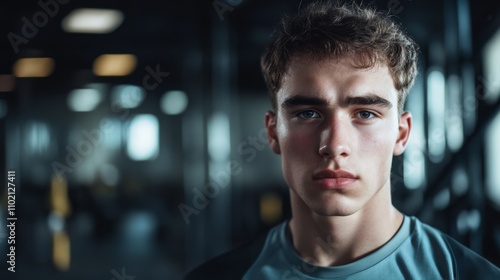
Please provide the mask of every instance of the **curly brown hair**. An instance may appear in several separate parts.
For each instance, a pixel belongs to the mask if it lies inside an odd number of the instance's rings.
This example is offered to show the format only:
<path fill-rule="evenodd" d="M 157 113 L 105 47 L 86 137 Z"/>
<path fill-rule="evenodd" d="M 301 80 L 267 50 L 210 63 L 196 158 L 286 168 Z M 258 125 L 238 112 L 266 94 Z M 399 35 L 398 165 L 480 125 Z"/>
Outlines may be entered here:
<path fill-rule="evenodd" d="M 261 57 L 261 69 L 270 94 L 273 109 L 276 110 L 276 95 L 281 87 L 282 80 L 287 71 L 291 60 L 295 57 L 305 55 L 321 59 L 352 55 L 356 67 L 367 68 L 371 67 L 378 63 L 383 63 L 387 65 L 393 78 L 394 84 L 399 93 L 398 102 L 398 111 L 402 113 L 407 94 L 417 75 L 417 58 L 418 47 L 413 40 L 403 33 L 399 26 L 394 23 L 389 17 L 378 12 L 371 8 L 363 7 L 353 3 L 349 4 L 332 1 L 326 2 L 313 2 L 293 16 L 285 16 L 279 24 L 271 42 L 265 50 Z"/>

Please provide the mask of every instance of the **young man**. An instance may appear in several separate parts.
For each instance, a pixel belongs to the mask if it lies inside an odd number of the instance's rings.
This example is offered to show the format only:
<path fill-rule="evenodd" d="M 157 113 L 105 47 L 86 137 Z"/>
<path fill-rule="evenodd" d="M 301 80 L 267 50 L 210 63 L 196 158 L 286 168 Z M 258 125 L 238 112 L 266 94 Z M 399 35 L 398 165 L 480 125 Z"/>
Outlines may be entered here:
<path fill-rule="evenodd" d="M 262 56 L 262 70 L 271 95 L 273 111 L 266 114 L 265 120 L 270 148 L 277 154 L 281 155 L 283 175 L 290 189 L 292 218 L 275 227 L 263 238 L 212 260 L 193 271 L 186 279 L 500 279 L 500 270 L 486 260 L 439 231 L 422 223 L 416 218 L 403 215 L 392 204 L 390 174 L 392 157 L 402 154 L 407 144 L 412 124 L 411 114 L 402 110 L 406 96 L 416 77 L 417 46 L 386 17 L 371 10 L 352 5 L 331 3 L 313 3 L 296 15 L 283 20 L 273 41 Z"/>

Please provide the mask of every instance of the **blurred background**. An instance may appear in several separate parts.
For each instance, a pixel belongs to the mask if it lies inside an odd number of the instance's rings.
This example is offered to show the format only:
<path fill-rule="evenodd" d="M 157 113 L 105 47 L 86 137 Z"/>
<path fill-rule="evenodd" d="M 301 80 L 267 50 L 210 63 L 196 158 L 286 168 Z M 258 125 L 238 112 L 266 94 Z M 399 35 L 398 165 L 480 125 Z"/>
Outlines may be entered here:
<path fill-rule="evenodd" d="M 277 0 L 155 1 L 40 0 L 36 1 L 3 1 L 0 5 L 0 161 L 1 170 L 0 221 L 7 223 L 9 201 L 7 184 L 9 177 L 15 184 L 15 207 L 16 273 L 7 272 L 8 227 L 0 227 L 1 279 L 133 279 L 180 279 L 184 273 L 208 259 L 261 234 L 290 215 L 287 188 L 282 178 L 279 159 L 267 147 L 263 127 L 263 115 L 270 107 L 258 60 L 282 13 L 291 13 L 310 2 Z M 411 143 L 404 155 L 394 159 L 392 176 L 394 204 L 404 213 L 416 216 L 447 233 L 500 266 L 500 1 L 445 0 L 441 1 L 378 0 L 369 2 L 392 16 L 421 47 L 420 73 L 406 105 L 415 117 Z"/>

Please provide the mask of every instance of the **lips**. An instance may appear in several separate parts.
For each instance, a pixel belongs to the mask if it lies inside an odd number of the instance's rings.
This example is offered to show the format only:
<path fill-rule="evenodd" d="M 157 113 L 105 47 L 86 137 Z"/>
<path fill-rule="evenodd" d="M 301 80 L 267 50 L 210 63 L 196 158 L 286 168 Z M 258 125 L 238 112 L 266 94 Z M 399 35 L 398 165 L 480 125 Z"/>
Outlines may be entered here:
<path fill-rule="evenodd" d="M 320 188 L 327 190 L 340 190 L 348 188 L 354 184 L 358 180 L 358 176 L 357 176 L 350 172 L 342 169 L 334 170 L 327 169 L 318 172 L 313 175 L 313 180 L 318 184 Z"/>

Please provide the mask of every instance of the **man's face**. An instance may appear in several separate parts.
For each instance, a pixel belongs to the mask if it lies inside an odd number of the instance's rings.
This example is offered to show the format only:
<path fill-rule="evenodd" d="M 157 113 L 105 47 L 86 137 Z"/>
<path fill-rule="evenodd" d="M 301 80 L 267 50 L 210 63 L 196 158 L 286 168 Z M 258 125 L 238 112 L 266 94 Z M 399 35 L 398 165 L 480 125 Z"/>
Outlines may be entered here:
<path fill-rule="evenodd" d="M 384 200 L 378 198 L 382 189 L 390 190 L 390 169 L 393 155 L 399 155 L 404 151 L 411 126 L 411 116 L 408 112 L 400 116 L 397 108 L 398 94 L 387 66 L 377 64 L 371 68 L 355 68 L 350 57 L 318 60 L 307 57 L 296 57 L 291 63 L 287 73 L 283 78 L 282 87 L 277 94 L 276 112 L 266 114 L 266 124 L 270 146 L 275 153 L 281 154 L 283 174 L 294 196 L 298 197 L 310 209 L 319 215 L 334 216 L 343 216 L 350 215 Z"/>

